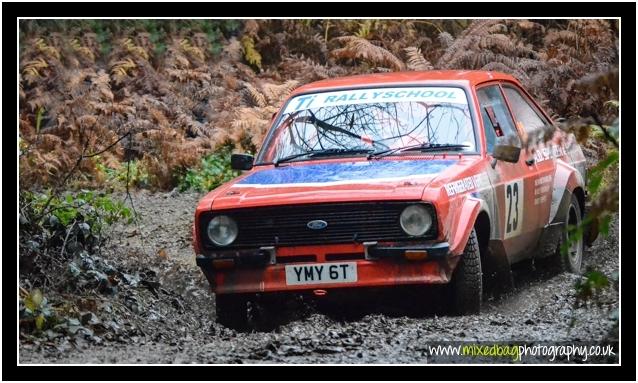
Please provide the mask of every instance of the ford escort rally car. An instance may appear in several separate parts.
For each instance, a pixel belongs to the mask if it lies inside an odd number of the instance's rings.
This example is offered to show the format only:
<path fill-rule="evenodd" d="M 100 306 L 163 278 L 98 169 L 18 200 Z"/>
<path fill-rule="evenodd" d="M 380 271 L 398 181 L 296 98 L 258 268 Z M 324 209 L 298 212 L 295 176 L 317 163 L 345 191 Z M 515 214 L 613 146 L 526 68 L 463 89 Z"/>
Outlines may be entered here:
<path fill-rule="evenodd" d="M 321 296 L 335 289 L 437 284 L 448 284 L 451 292 L 449 306 L 459 314 L 480 312 L 483 284 L 487 278 L 509 273 L 509 266 L 526 259 L 550 257 L 567 272 L 580 272 L 585 239 L 567 241 L 567 227 L 581 224 L 585 209 L 586 171 L 584 155 L 573 136 L 553 128 L 553 121 L 512 76 L 495 72 L 473 71 L 430 71 L 361 75 L 314 82 L 294 90 L 275 116 L 257 156 L 232 154 L 231 167 L 244 171 L 241 176 L 213 190 L 200 201 L 196 209 L 193 234 L 197 265 L 201 268 L 216 295 L 217 321 L 236 328 L 247 322 L 247 303 L 259 294 L 304 292 Z M 560 251 L 560 243 L 566 243 L 567 251 Z"/>

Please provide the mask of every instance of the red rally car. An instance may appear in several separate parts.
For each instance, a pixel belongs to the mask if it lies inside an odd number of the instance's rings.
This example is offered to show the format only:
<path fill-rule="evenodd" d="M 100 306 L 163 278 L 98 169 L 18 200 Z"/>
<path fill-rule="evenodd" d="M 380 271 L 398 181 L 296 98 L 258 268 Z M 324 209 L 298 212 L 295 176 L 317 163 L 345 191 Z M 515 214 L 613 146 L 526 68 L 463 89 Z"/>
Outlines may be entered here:
<path fill-rule="evenodd" d="M 363 75 L 320 81 L 296 89 L 273 118 L 271 127 L 256 158 L 243 154 L 232 154 L 232 168 L 246 171 L 241 176 L 210 192 L 200 202 L 196 210 L 193 231 L 196 260 L 216 294 L 217 321 L 227 326 L 240 326 L 247 321 L 247 302 L 257 295 L 278 292 L 328 294 L 333 289 L 450 283 L 450 306 L 459 314 L 480 312 L 484 279 L 500 272 L 509 273 L 509 265 L 530 258 L 551 257 L 568 272 L 580 272 L 585 238 L 569 242 L 568 252 L 560 251 L 560 244 L 566 242 L 568 225 L 580 225 L 585 211 L 586 170 L 584 154 L 572 136 L 554 128 L 551 119 L 512 76 L 496 72 L 474 71 L 431 71 Z"/>

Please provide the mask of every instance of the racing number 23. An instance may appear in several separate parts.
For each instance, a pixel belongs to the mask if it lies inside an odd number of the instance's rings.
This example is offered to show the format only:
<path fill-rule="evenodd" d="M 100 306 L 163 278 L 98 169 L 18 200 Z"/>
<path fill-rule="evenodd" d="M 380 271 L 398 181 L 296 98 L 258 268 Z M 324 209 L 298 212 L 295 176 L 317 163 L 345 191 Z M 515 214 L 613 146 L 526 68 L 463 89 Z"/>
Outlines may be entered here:
<path fill-rule="evenodd" d="M 505 204 L 504 208 L 505 214 L 505 232 L 504 236 L 506 239 L 515 235 L 519 235 L 522 230 L 523 212 L 523 192 L 524 192 L 522 179 L 505 185 L 504 192 L 505 190 Z"/>

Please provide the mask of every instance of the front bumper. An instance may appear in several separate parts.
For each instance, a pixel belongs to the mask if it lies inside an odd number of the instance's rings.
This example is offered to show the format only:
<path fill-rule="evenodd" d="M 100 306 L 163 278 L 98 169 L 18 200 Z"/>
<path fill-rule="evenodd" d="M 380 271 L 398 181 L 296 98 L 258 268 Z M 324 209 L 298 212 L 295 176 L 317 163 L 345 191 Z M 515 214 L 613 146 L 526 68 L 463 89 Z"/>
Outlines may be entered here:
<path fill-rule="evenodd" d="M 396 285 L 421 284 L 439 284 L 449 282 L 452 268 L 449 255 L 449 245 L 445 243 L 419 244 L 381 244 L 372 242 L 363 244 L 289 247 L 280 249 L 266 248 L 237 251 L 227 251 L 222 253 L 197 256 L 196 261 L 206 276 L 214 292 L 221 294 L 296 291 L 320 289 L 361 287 L 380 287 Z M 296 285 L 287 285 L 285 269 L 287 265 L 310 263 L 330 263 L 333 262 L 357 262 L 357 282 L 328 283 Z M 406 252 L 419 253 L 428 252 L 424 260 L 409 260 L 405 258 Z M 232 268 L 218 270 L 213 264 L 222 260 L 232 261 Z M 290 262 L 305 256 L 313 259 L 303 262 Z"/>

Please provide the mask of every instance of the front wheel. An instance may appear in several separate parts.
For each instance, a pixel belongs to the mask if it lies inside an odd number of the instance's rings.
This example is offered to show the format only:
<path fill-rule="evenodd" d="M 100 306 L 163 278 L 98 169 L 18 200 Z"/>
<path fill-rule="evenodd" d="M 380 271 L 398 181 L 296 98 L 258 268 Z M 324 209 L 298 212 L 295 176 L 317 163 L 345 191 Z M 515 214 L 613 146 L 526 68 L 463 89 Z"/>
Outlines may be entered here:
<path fill-rule="evenodd" d="M 453 274 L 452 281 L 453 308 L 456 315 L 476 314 L 480 312 L 482 300 L 482 272 L 479 246 L 476 233 L 473 228 L 467 243 L 465 249 Z"/>

